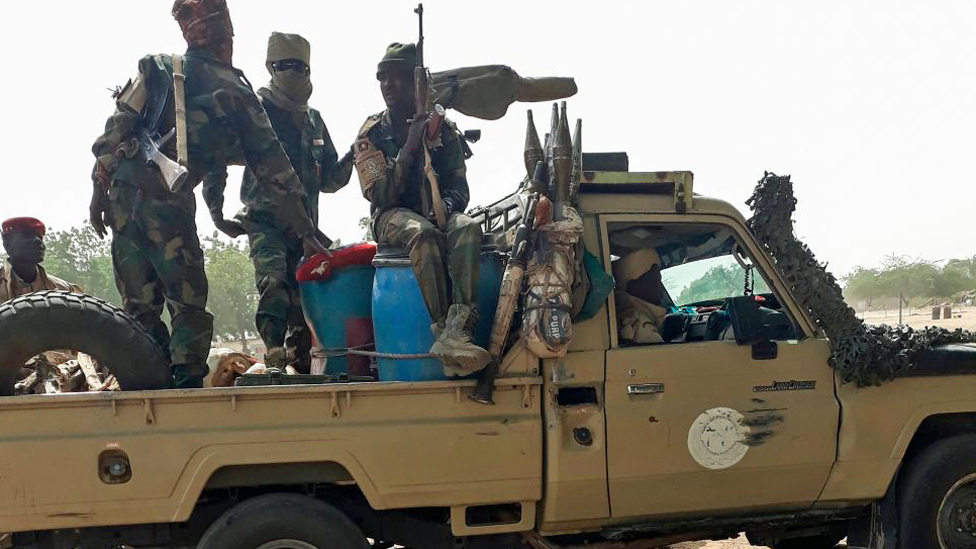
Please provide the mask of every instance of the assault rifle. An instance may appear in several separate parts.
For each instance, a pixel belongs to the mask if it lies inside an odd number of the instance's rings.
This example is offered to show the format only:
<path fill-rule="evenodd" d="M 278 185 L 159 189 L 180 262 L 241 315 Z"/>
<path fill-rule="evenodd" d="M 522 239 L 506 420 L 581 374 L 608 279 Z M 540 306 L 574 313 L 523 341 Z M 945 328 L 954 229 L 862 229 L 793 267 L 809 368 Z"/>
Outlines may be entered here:
<path fill-rule="evenodd" d="M 445 110 L 439 105 L 429 106 L 429 73 L 424 63 L 423 6 L 421 2 L 414 11 L 418 14 L 419 26 L 419 37 L 417 43 L 417 65 L 414 70 L 415 96 L 415 117 L 427 117 L 428 120 L 423 145 L 423 168 L 424 178 L 427 183 L 431 204 L 437 226 L 442 230 L 446 230 L 447 224 L 447 219 L 441 195 L 437 176 L 432 167 L 428 144 L 430 140 L 436 139 Z"/>

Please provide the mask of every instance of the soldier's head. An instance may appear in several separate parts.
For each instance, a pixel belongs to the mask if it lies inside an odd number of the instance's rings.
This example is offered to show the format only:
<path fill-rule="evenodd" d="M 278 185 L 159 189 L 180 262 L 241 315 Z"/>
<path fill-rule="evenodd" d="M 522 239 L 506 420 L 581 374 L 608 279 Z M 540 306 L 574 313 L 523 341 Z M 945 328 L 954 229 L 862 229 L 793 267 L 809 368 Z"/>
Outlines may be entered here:
<path fill-rule="evenodd" d="M 27 217 L 19 217 L 6 220 L 0 226 L 3 246 L 11 263 L 15 265 L 28 266 L 43 263 L 46 249 L 43 240 L 46 230 L 45 225 L 38 219 Z"/>
<path fill-rule="evenodd" d="M 206 50 L 227 64 L 231 63 L 233 51 L 233 27 L 225 0 L 175 0 L 172 10 L 172 14 L 179 24 L 189 48 L 197 48 Z"/>
<path fill-rule="evenodd" d="M 384 56 L 378 65 L 376 77 L 380 84 L 381 92 L 388 108 L 395 109 L 412 109 L 415 101 L 414 75 L 413 71 L 417 63 L 417 50 L 414 44 L 393 43 L 388 46 Z"/>
<path fill-rule="evenodd" d="M 312 93 L 312 85 L 310 79 L 310 44 L 306 39 L 297 34 L 292 34 L 273 32 L 269 38 L 266 65 L 272 77 L 272 84 L 292 100 L 301 103 L 305 103 Z"/>
<path fill-rule="evenodd" d="M 659 256 L 653 248 L 643 248 L 630 253 L 616 261 L 613 265 L 613 273 L 617 286 L 633 296 L 653 304 L 660 304 L 664 294 L 664 289 L 661 274 L 661 261 Z"/>

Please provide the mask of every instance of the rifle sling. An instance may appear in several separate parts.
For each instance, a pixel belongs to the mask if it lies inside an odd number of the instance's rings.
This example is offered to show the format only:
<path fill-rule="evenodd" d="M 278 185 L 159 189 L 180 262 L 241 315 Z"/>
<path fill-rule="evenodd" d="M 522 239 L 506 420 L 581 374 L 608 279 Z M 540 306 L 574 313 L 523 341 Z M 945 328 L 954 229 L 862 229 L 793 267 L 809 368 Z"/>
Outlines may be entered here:
<path fill-rule="evenodd" d="M 177 160 L 181 166 L 187 166 L 187 131 L 185 97 L 185 77 L 183 65 L 183 57 L 179 55 L 173 54 L 172 59 L 174 86 L 175 117 Z"/>

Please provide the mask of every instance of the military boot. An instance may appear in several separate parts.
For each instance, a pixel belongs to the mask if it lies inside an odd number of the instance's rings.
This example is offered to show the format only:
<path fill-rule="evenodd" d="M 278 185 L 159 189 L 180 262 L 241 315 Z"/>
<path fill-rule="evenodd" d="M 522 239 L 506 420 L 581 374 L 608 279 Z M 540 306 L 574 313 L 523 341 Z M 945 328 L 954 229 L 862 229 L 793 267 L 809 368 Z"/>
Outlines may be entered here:
<path fill-rule="evenodd" d="M 173 366 L 174 387 L 178 389 L 202 388 L 204 379 L 209 371 L 209 367 L 205 364 L 182 364 Z"/>
<path fill-rule="evenodd" d="M 283 347 L 270 347 L 265 354 L 265 365 L 267 369 L 276 369 L 282 372 L 285 372 L 288 361 L 287 350 Z"/>
<path fill-rule="evenodd" d="M 468 305 L 455 304 L 450 307 L 445 327 L 432 346 L 430 352 L 445 365 L 445 372 L 449 375 L 465 375 L 483 369 L 491 360 L 490 354 L 484 349 L 476 345 L 473 341 L 473 332 L 478 318 L 477 311 Z"/>

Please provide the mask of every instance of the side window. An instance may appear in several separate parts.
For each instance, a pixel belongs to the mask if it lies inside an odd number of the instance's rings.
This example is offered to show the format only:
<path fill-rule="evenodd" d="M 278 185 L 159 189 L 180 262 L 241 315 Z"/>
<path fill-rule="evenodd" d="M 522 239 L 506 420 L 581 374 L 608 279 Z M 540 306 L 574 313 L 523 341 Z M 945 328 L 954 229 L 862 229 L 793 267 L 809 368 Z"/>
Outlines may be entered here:
<path fill-rule="evenodd" d="M 750 295 L 758 302 L 763 323 L 773 340 L 796 339 L 795 325 L 758 269 L 739 245 L 733 232 L 723 225 L 680 224 L 611 223 L 608 229 L 613 272 L 616 283 L 615 299 L 618 334 L 621 346 L 668 344 L 736 339 L 729 304 L 732 298 Z"/>

